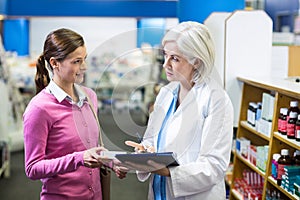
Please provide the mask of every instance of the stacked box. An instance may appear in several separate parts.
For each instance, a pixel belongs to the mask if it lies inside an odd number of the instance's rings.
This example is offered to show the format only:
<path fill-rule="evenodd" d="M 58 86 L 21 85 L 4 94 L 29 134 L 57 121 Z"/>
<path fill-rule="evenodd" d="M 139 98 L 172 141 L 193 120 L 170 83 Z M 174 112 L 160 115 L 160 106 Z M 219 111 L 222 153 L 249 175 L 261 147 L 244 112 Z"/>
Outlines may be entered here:
<path fill-rule="evenodd" d="M 299 197 L 300 197 L 300 175 L 296 176 L 296 181 L 294 183 L 294 194 Z"/>
<path fill-rule="evenodd" d="M 249 161 L 254 165 L 256 166 L 257 154 L 257 147 L 253 145 L 250 145 L 249 152 L 250 157 L 249 155 Z"/>
<path fill-rule="evenodd" d="M 261 200 L 262 198 L 263 185 L 264 181 L 263 178 L 257 173 L 249 170 L 244 170 L 243 173 L 243 177 L 241 178 L 236 178 L 234 181 L 234 189 L 245 199 L 252 200 L 250 199 Z"/>
<path fill-rule="evenodd" d="M 258 167 L 261 171 L 265 172 L 266 170 L 266 165 L 268 157 L 268 152 L 269 146 L 267 145 L 263 146 L 257 146 L 257 154 L 256 167 Z"/>
<path fill-rule="evenodd" d="M 283 188 L 287 190 L 289 192 L 294 193 L 294 183 L 297 183 L 297 176 L 299 176 L 300 172 L 300 166 L 285 166 L 284 169 L 285 172 L 283 176 L 282 177 L 282 184 L 281 184 Z"/>
<path fill-rule="evenodd" d="M 250 144 L 250 140 L 247 139 L 243 137 L 239 138 L 237 138 L 236 141 L 236 152 L 240 155 L 241 155 L 247 159 L 248 159 L 248 155 Z"/>

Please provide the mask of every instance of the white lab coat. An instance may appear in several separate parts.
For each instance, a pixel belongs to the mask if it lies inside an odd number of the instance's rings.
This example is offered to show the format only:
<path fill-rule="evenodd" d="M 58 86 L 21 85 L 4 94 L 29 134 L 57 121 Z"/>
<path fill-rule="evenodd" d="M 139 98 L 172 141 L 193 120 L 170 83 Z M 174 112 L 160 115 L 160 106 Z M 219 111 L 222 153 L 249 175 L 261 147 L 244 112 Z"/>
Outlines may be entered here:
<path fill-rule="evenodd" d="M 174 167 L 169 167 L 171 176 L 167 178 L 167 200 L 224 200 L 226 195 L 225 189 L 224 176 L 230 160 L 230 156 L 233 132 L 233 109 L 232 104 L 227 94 L 219 84 L 212 80 L 207 79 L 202 83 L 195 85 L 190 91 L 172 117 L 166 132 L 166 143 L 163 151 L 176 153 L 180 166 Z M 157 96 L 153 111 L 150 116 L 147 129 L 144 135 L 144 143 L 152 145 L 156 147 L 157 137 L 165 115 L 173 97 L 173 92 L 179 83 L 177 82 L 172 82 L 162 88 Z M 150 176 L 150 181 L 148 199 L 154 200 L 152 186 L 153 178 L 150 173 L 137 173 L 138 179 L 145 182 Z"/>

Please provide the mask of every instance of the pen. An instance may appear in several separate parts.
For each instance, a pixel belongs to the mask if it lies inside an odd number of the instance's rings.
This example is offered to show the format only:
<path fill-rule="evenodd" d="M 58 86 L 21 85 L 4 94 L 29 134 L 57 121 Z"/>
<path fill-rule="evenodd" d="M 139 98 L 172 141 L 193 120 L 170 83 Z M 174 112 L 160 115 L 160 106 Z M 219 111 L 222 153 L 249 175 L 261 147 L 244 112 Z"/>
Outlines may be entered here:
<path fill-rule="evenodd" d="M 137 140 L 138 138 L 138 143 L 141 143 L 143 140 L 142 136 L 137 132 L 136 131 Z"/>

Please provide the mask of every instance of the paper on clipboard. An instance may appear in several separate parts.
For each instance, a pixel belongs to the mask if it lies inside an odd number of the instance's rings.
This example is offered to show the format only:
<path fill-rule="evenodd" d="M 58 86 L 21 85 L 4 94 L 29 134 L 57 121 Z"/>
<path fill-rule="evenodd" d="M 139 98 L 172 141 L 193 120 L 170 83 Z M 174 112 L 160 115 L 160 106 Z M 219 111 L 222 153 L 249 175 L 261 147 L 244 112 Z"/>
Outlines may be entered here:
<path fill-rule="evenodd" d="M 120 161 L 123 162 L 130 162 L 138 164 L 147 165 L 147 162 L 150 160 L 154 161 L 154 162 L 162 164 L 166 166 L 179 166 L 179 162 L 178 162 L 174 153 L 172 152 L 163 152 L 159 153 L 140 153 L 122 154 L 116 154 L 115 157 L 116 158 Z"/>

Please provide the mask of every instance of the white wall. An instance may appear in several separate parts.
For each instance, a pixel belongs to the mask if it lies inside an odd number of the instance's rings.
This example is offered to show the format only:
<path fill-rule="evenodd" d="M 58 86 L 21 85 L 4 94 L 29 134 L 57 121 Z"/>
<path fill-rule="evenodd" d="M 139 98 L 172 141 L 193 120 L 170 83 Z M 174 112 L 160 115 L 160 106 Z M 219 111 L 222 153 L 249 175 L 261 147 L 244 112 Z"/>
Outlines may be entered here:
<path fill-rule="evenodd" d="M 88 53 L 90 53 L 104 42 L 114 36 L 121 33 L 128 31 L 132 31 L 136 29 L 136 18 L 110 18 L 88 17 L 40 17 L 30 19 L 30 55 L 38 55 L 42 52 L 43 46 L 44 41 L 48 33 L 56 29 L 64 27 L 65 28 L 69 28 L 79 33 L 83 36 L 85 40 Z M 136 35 L 132 35 L 132 36 L 123 41 L 120 45 L 135 48 L 136 44 Z"/>
<path fill-rule="evenodd" d="M 136 33 L 136 29 L 137 25 L 136 18 L 122 18 L 116 17 L 112 18 L 104 17 L 35 17 L 30 19 L 30 55 L 35 56 L 40 55 L 43 49 L 43 44 L 47 34 L 53 30 L 64 27 L 65 28 L 69 28 L 79 33 L 84 37 L 86 44 L 88 54 L 91 54 L 96 48 L 106 46 L 115 47 L 116 50 L 121 49 L 132 49 L 136 48 L 137 37 Z M 179 19 L 175 18 L 166 18 L 166 27 L 167 29 L 177 24 Z M 115 42 L 108 41 L 108 40 L 116 39 Z M 106 45 L 109 43 L 111 45 Z"/>

